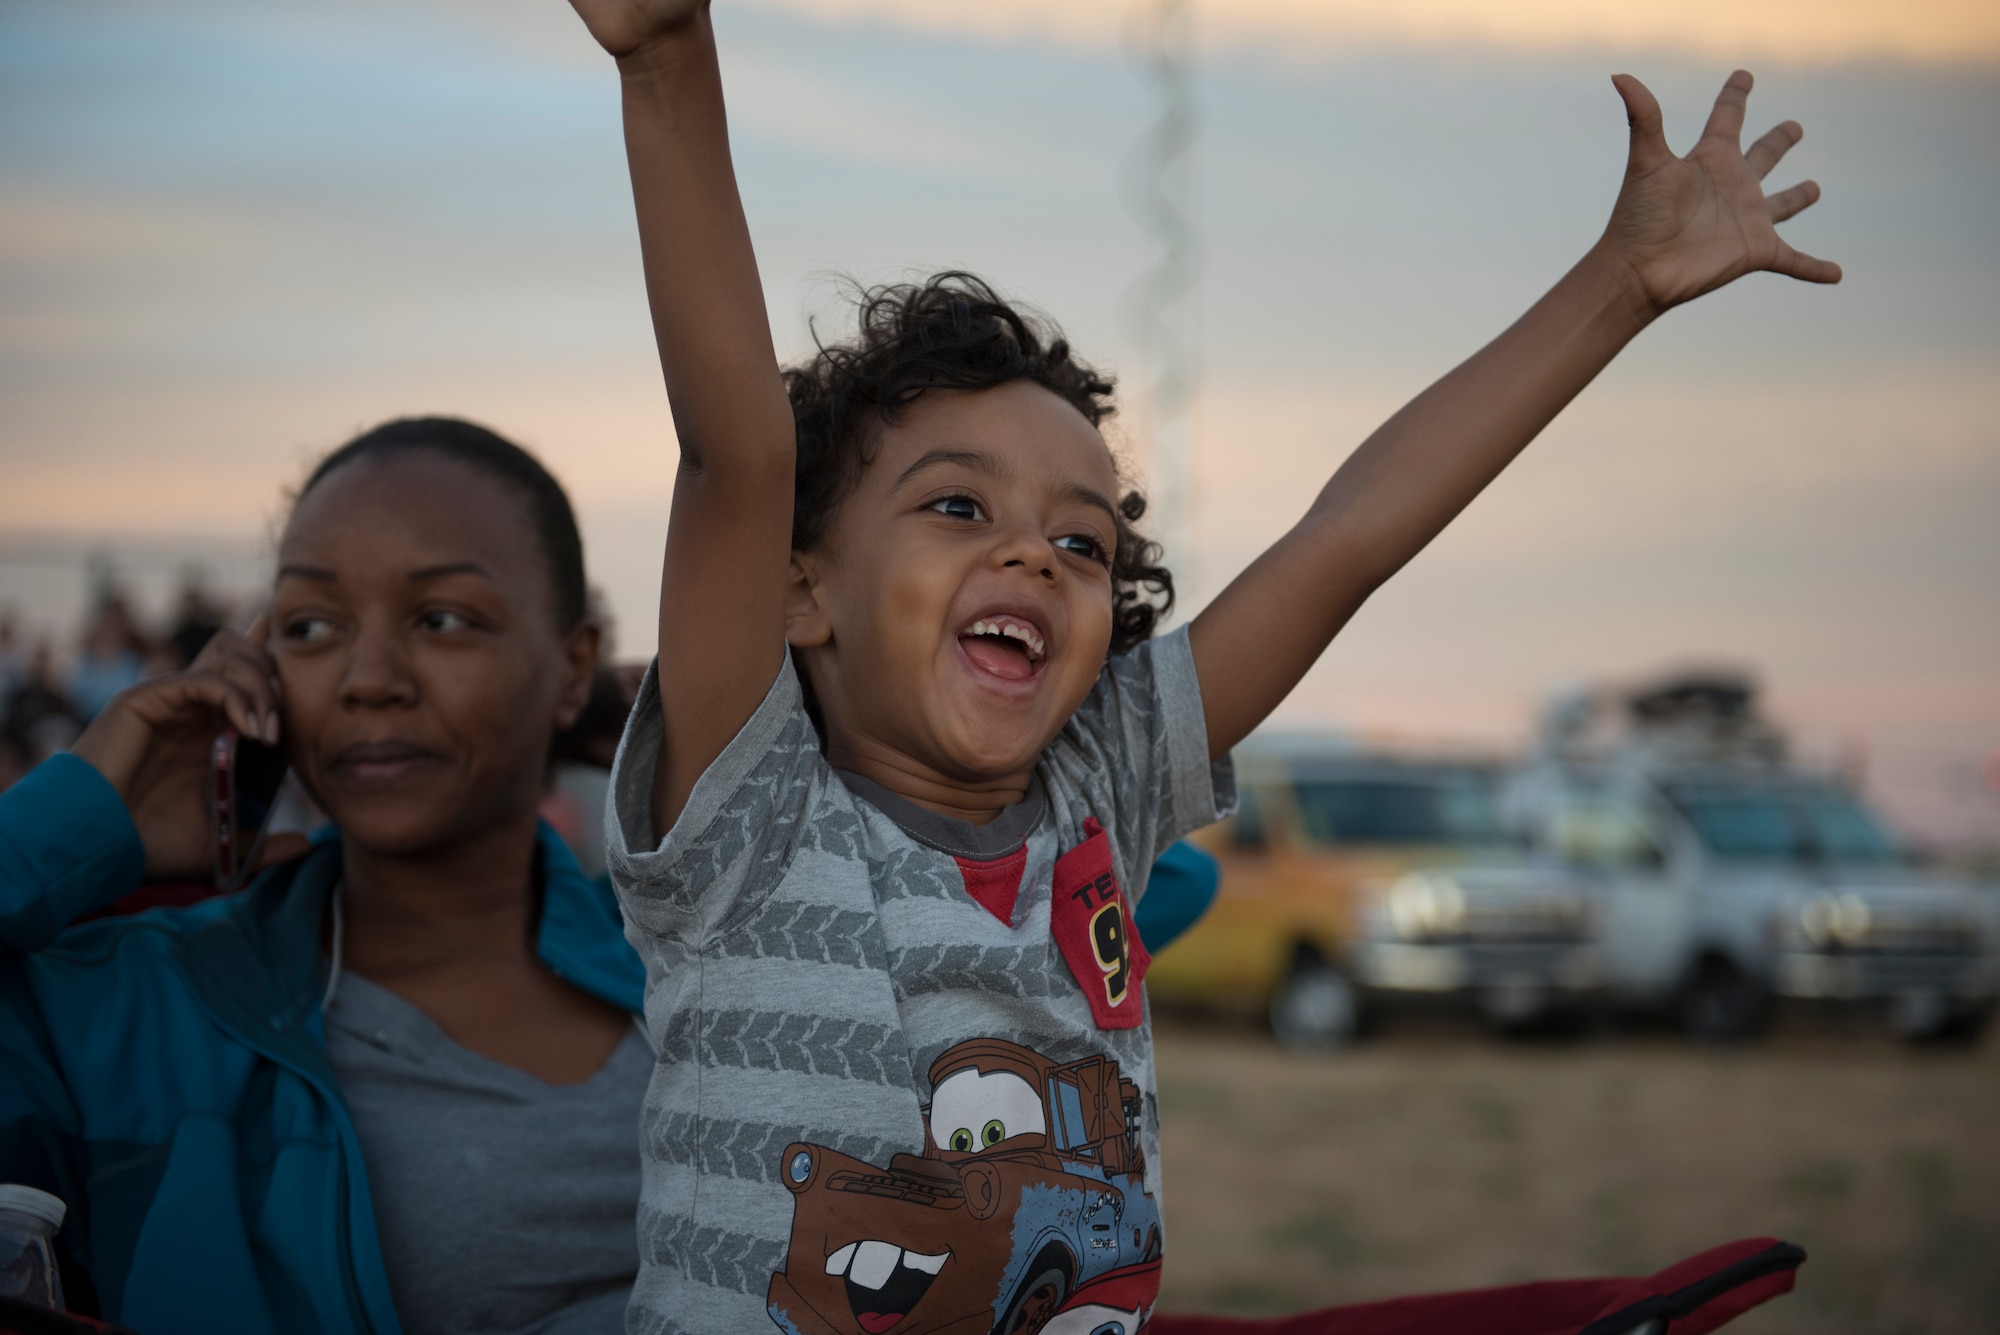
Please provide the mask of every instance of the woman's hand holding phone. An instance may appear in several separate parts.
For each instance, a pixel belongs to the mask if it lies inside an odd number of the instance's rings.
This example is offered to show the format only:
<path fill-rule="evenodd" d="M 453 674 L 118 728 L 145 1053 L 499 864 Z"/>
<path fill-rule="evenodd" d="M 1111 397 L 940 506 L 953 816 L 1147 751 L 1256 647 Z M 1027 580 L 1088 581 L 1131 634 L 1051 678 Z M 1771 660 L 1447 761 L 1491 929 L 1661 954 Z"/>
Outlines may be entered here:
<path fill-rule="evenodd" d="M 275 745 L 279 739 L 281 691 L 274 664 L 265 649 L 269 627 L 261 617 L 247 636 L 229 630 L 219 631 L 187 670 L 150 679 L 121 693 L 94 719 L 75 744 L 74 753 L 97 769 L 123 798 L 145 846 L 148 876 L 206 878 L 214 867 L 208 803 L 211 756 L 217 734 L 232 727 L 243 737 Z M 290 834 L 267 838 L 258 862 L 271 863 L 304 853 L 307 843 L 303 836 Z"/>

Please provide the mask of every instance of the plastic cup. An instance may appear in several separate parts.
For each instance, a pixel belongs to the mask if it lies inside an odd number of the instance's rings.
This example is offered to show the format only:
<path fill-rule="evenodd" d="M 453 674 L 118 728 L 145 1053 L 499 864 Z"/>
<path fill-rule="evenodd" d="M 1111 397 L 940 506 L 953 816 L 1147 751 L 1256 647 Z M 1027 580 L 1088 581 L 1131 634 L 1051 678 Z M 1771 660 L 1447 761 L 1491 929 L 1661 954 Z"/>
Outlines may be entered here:
<path fill-rule="evenodd" d="M 0 1295 L 53 1311 L 64 1311 L 64 1298 L 52 1243 L 65 1217 L 66 1205 L 60 1198 L 31 1186 L 0 1184 Z"/>

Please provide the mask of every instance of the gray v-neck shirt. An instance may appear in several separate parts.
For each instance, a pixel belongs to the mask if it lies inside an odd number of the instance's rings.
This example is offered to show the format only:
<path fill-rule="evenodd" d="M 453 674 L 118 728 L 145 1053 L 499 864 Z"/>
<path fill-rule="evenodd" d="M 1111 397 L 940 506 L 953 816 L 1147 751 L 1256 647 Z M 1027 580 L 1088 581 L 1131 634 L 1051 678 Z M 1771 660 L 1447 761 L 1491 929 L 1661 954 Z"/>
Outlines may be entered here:
<path fill-rule="evenodd" d="M 362 1147 L 389 1286 L 407 1335 L 618 1335 L 638 1266 L 635 1219 L 640 1187 L 639 1114 L 654 1059 L 635 1026 L 590 1081 L 557 1087 L 462 1048 L 413 1005 L 363 978 L 346 973 L 326 1014 L 326 1053 L 352 1114 Z"/>

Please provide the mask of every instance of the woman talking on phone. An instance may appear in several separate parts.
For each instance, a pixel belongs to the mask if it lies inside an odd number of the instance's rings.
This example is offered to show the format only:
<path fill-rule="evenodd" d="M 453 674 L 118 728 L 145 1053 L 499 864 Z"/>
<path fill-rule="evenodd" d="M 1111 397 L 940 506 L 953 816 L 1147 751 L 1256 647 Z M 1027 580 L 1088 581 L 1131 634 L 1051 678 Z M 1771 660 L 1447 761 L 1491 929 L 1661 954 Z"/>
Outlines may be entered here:
<path fill-rule="evenodd" d="M 175 1332 L 619 1331 L 636 1264 L 637 1114 L 653 1061 L 634 1023 L 644 980 L 607 889 L 586 877 L 537 816 L 552 742 L 585 705 L 600 636 L 586 616 L 582 551 L 567 498 L 534 458 L 483 428 L 441 418 L 385 424 L 330 455 L 307 480 L 283 533 L 268 613 L 249 636 L 219 635 L 191 668 L 117 696 L 67 755 L 52 758 L 0 801 L 0 1179 L 53 1191 L 70 1207 L 59 1241 L 69 1302 L 151 1335 Z M 222 729 L 282 747 L 294 773 L 335 826 L 332 837 L 271 839 L 266 869 L 242 895 L 64 929 L 152 876 L 206 875 L 212 860 L 205 780 Z"/>

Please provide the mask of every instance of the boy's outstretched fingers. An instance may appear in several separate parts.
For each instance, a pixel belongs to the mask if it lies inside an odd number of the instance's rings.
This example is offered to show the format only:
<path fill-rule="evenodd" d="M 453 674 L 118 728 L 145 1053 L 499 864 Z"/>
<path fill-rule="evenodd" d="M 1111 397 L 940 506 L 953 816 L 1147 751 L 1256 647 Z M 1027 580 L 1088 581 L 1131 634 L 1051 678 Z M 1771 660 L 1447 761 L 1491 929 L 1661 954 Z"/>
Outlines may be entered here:
<path fill-rule="evenodd" d="M 1759 139 L 1744 155 L 1745 162 L 1761 181 L 1783 156 L 1803 138 L 1803 129 L 1796 121 L 1786 121 L 1775 127 Z"/>
<path fill-rule="evenodd" d="M 1820 189 L 1816 182 L 1808 180 L 1777 193 L 1769 195 L 1766 200 L 1770 218 L 1774 224 L 1785 221 L 1815 203 L 1820 198 Z"/>
<path fill-rule="evenodd" d="M 1640 80 L 1629 74 L 1612 75 L 1612 81 L 1626 107 L 1631 134 L 1631 142 L 1628 172 L 1643 172 L 1675 157 L 1665 139 L 1662 112 L 1657 100 Z"/>
<path fill-rule="evenodd" d="M 1754 84 L 1754 78 L 1750 71 L 1739 69 L 1731 74 L 1719 95 L 1703 133 L 1703 138 L 1718 138 L 1734 145 L 1739 145 L 1747 107 L 1748 96 Z"/>
<path fill-rule="evenodd" d="M 1807 255 L 1780 241 L 1778 254 L 1770 266 L 1771 270 L 1803 281 L 1825 284 L 1835 284 L 1841 281 L 1844 272 L 1837 263 Z"/>

